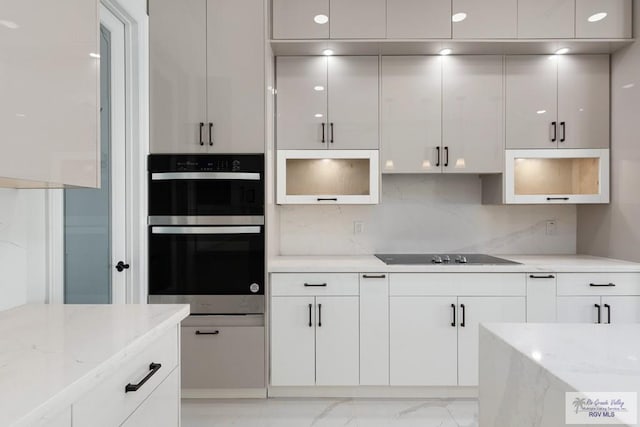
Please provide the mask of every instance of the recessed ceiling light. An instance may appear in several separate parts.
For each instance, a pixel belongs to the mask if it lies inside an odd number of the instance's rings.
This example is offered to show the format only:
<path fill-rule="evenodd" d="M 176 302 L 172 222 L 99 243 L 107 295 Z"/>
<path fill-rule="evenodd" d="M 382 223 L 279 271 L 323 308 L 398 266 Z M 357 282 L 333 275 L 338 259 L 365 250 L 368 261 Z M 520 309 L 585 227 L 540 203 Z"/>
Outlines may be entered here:
<path fill-rule="evenodd" d="M 601 12 L 593 14 L 589 18 L 588 16 L 588 21 L 591 22 L 597 22 L 602 20 L 607 17 L 607 13 L 605 12 Z"/>
<path fill-rule="evenodd" d="M 96 59 L 100 58 L 100 55 L 96 53 L 89 53 L 89 56 L 93 58 L 97 58 Z"/>
<path fill-rule="evenodd" d="M 328 16 L 323 14 L 319 14 L 319 15 L 314 16 L 314 22 L 318 24 L 326 24 L 329 20 Z"/>
<path fill-rule="evenodd" d="M 0 25 L 1 25 L 9 29 L 17 29 L 21 27 L 16 23 L 12 21 L 6 20 L 0 20 Z"/>
<path fill-rule="evenodd" d="M 445 48 L 441 50 L 440 49 L 439 54 L 444 56 L 445 55 L 450 55 L 452 53 L 452 49 L 448 48 Z"/>
<path fill-rule="evenodd" d="M 330 56 L 334 54 L 334 51 L 331 49 L 326 49 L 322 51 L 323 55 L 328 56 Z"/>
<path fill-rule="evenodd" d="M 539 110 L 538 109 L 537 114 L 542 115 L 540 114 L 545 114 L 546 112 L 546 110 Z"/>
<path fill-rule="evenodd" d="M 568 53 L 570 50 L 570 49 L 565 47 L 557 50 L 555 52 L 556 55 L 560 55 Z"/>
<path fill-rule="evenodd" d="M 314 89 L 316 91 L 324 91 L 325 87 L 324 89 L 324 86 L 318 85 L 319 86 L 315 86 Z"/>
<path fill-rule="evenodd" d="M 318 118 L 322 118 L 323 116 L 323 114 L 317 113 L 314 117 Z"/>
<path fill-rule="evenodd" d="M 456 23 L 465 20 L 467 16 L 467 14 L 463 12 L 459 12 L 452 15 L 452 22 Z"/>
<path fill-rule="evenodd" d="M 633 83 L 629 83 L 624 85 L 621 87 L 624 89 L 626 89 L 632 88 L 636 85 Z"/>

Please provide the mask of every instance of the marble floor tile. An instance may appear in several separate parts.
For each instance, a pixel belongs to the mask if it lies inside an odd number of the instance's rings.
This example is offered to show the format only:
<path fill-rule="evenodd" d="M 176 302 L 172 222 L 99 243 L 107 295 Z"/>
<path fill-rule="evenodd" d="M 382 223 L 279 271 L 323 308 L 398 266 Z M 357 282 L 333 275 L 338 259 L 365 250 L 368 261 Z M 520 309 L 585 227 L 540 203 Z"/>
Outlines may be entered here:
<path fill-rule="evenodd" d="M 262 400 L 214 400 L 184 399 L 182 403 L 182 427 L 335 427 L 339 426 L 358 427 L 478 427 L 478 405 L 475 399 L 309 399 L 305 398 L 293 399 L 278 398 Z"/>

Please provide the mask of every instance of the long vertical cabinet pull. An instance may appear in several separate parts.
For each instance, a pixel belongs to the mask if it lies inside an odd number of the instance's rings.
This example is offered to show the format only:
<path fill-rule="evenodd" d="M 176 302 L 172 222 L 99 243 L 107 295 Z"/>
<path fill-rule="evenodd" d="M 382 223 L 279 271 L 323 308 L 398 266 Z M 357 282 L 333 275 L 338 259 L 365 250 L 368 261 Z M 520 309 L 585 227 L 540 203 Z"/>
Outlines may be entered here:
<path fill-rule="evenodd" d="M 594 305 L 597 310 L 597 322 L 595 323 L 600 324 L 601 322 L 601 306 L 598 304 L 594 304 Z"/>
<path fill-rule="evenodd" d="M 444 167 L 448 167 L 449 165 L 449 147 L 447 146 L 445 146 L 444 149 L 445 154 Z"/>
<path fill-rule="evenodd" d="M 452 327 L 456 327 L 456 308 L 455 304 L 451 304 L 452 312 L 453 316 L 453 320 L 451 324 Z"/>
<path fill-rule="evenodd" d="M 330 143 L 334 144 L 334 124 L 332 121 L 330 124 Z"/>
<path fill-rule="evenodd" d="M 604 307 L 607 308 L 607 324 L 610 324 L 611 322 L 611 306 L 608 304 L 604 304 Z"/>
<path fill-rule="evenodd" d="M 566 124 L 564 121 L 560 123 L 561 129 L 561 137 L 560 142 L 565 142 L 566 140 Z"/>
<path fill-rule="evenodd" d="M 439 145 L 437 148 L 436 146 L 437 154 L 437 160 L 435 166 L 438 167 L 440 166 L 441 153 Z"/>
<path fill-rule="evenodd" d="M 325 125 L 327 125 L 323 122 L 321 125 L 322 129 L 322 138 L 321 142 L 324 144 L 326 142 L 325 139 Z"/>
<path fill-rule="evenodd" d="M 213 131 L 213 123 L 211 122 L 209 122 L 209 146 L 213 146 L 213 139 L 212 135 Z"/>
<path fill-rule="evenodd" d="M 551 123 L 552 134 L 551 138 L 551 142 L 556 142 L 557 140 L 557 121 L 556 123 L 555 121 Z"/>
<path fill-rule="evenodd" d="M 199 142 L 202 147 L 204 144 L 203 138 L 203 134 L 204 122 L 200 122 L 199 127 Z"/>
<path fill-rule="evenodd" d="M 308 326 L 311 327 L 313 326 L 312 321 L 312 304 L 308 304 L 308 311 L 309 315 Z"/>
<path fill-rule="evenodd" d="M 322 327 L 322 304 L 318 304 L 318 327 Z"/>
<path fill-rule="evenodd" d="M 462 310 L 462 314 L 460 326 L 463 327 L 467 326 L 466 325 L 466 308 L 464 304 L 460 304 L 461 310 Z"/>

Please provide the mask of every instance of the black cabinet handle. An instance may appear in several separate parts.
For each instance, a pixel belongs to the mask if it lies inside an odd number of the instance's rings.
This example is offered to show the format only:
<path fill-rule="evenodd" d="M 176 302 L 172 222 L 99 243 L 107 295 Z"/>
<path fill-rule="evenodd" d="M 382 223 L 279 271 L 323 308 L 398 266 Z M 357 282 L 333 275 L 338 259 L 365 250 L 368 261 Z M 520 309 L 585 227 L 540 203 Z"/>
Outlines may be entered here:
<path fill-rule="evenodd" d="M 456 327 L 456 308 L 455 304 L 451 304 L 452 312 L 453 316 L 453 320 L 451 324 L 452 327 Z"/>
<path fill-rule="evenodd" d="M 119 261 L 115 267 L 118 272 L 122 272 L 123 270 L 131 268 L 130 267 L 130 265 L 123 262 L 124 261 Z"/>
<path fill-rule="evenodd" d="M 330 143 L 334 143 L 334 122 L 330 123 L 330 129 L 331 133 L 330 138 Z"/>
<path fill-rule="evenodd" d="M 555 121 L 551 123 L 551 126 L 553 131 L 552 135 L 551 142 L 556 142 L 557 140 L 557 121 L 556 123 Z"/>
<path fill-rule="evenodd" d="M 318 327 L 322 327 L 322 313 L 321 308 L 322 310 L 322 304 L 318 304 Z"/>
<path fill-rule="evenodd" d="M 308 283 L 304 283 L 304 286 L 307 287 L 326 287 L 327 285 L 327 283 L 313 284 Z"/>
<path fill-rule="evenodd" d="M 138 391 L 162 366 L 160 363 L 151 363 L 149 366 L 150 371 L 139 383 L 135 384 L 128 383 L 125 387 L 125 393 Z"/>
<path fill-rule="evenodd" d="M 210 332 L 205 332 L 198 330 L 196 330 L 195 333 L 195 335 L 219 335 L 219 330 L 217 330 Z"/>
<path fill-rule="evenodd" d="M 563 200 L 568 201 L 569 199 L 569 197 L 547 197 L 546 199 L 547 201 L 558 200 Z"/>
<path fill-rule="evenodd" d="M 460 304 L 460 306 L 462 310 L 462 319 L 460 325 L 461 327 L 465 327 L 466 325 L 466 309 L 464 304 Z"/>
<path fill-rule="evenodd" d="M 614 287 L 617 286 L 613 283 L 602 284 L 590 283 L 589 286 L 592 287 Z"/>
<path fill-rule="evenodd" d="M 601 322 L 601 306 L 598 304 L 594 304 L 597 310 L 597 321 L 596 323 L 600 324 Z"/>
<path fill-rule="evenodd" d="M 449 163 L 449 147 L 444 147 L 445 155 L 444 167 L 448 167 Z"/>
<path fill-rule="evenodd" d="M 200 145 L 203 146 L 204 144 L 203 137 L 203 133 L 204 123 L 202 122 L 200 122 L 199 133 Z"/>
<path fill-rule="evenodd" d="M 308 326 L 311 327 L 312 327 L 312 304 L 308 304 L 309 317 Z"/>
<path fill-rule="evenodd" d="M 327 142 L 325 140 L 325 124 L 324 121 L 321 125 L 322 129 L 322 138 L 321 142 L 323 143 Z"/>
<path fill-rule="evenodd" d="M 370 275 L 364 274 L 362 277 L 365 279 L 382 279 L 386 278 L 386 276 L 385 274 L 377 275 Z"/>
<path fill-rule="evenodd" d="M 209 146 L 213 146 L 212 131 L 213 133 L 213 123 L 211 122 L 209 122 Z"/>
<path fill-rule="evenodd" d="M 566 138 L 566 124 L 564 121 L 560 123 L 560 125 L 562 129 L 562 135 L 560 141 L 561 142 L 565 142 Z"/>
<path fill-rule="evenodd" d="M 438 167 L 440 166 L 440 160 L 441 156 L 440 147 L 436 147 L 437 153 L 437 161 L 435 166 Z"/>
<path fill-rule="evenodd" d="M 317 198 L 317 201 L 336 201 L 336 203 L 338 199 L 336 198 Z"/>
<path fill-rule="evenodd" d="M 550 274 L 550 275 L 541 276 L 535 275 L 531 274 L 533 275 L 529 275 L 529 278 L 534 279 L 551 279 L 555 278 L 555 276 Z"/>
<path fill-rule="evenodd" d="M 610 324 L 611 322 L 611 308 L 609 304 L 604 304 L 604 307 L 607 308 L 607 324 Z"/>

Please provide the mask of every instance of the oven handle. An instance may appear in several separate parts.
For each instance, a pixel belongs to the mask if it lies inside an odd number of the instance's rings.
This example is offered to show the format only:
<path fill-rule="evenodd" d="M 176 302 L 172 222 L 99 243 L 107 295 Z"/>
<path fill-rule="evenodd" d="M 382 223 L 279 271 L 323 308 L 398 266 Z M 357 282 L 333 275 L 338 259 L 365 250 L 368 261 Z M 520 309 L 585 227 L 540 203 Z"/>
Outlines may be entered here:
<path fill-rule="evenodd" d="M 261 234 L 261 227 L 257 226 L 240 226 L 206 227 L 180 227 L 166 226 L 164 227 L 152 227 L 152 234 L 192 234 L 203 235 L 226 234 Z"/>
<path fill-rule="evenodd" d="M 260 173 L 225 172 L 164 172 L 162 173 L 152 173 L 151 176 L 152 181 L 181 180 L 196 180 L 200 179 L 207 180 L 249 180 L 258 181 L 262 178 Z"/>

